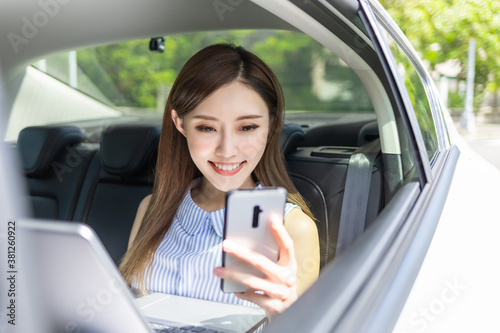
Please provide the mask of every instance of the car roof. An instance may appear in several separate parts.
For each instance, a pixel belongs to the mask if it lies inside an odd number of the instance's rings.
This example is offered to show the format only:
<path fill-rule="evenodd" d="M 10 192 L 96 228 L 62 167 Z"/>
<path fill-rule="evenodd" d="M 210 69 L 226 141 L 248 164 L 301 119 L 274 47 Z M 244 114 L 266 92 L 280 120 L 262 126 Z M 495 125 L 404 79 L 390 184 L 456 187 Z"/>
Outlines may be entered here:
<path fill-rule="evenodd" d="M 0 25 L 1 37 L 0 59 L 6 75 L 10 76 L 32 62 L 50 55 L 77 49 L 129 40 L 190 32 L 235 29 L 275 29 L 298 30 L 251 1 L 237 1 L 225 2 L 217 0 L 213 1 L 187 0 L 180 1 L 176 0 L 114 0 L 100 1 L 94 0 L 82 1 L 60 0 L 5 0 L 0 3 Z"/>

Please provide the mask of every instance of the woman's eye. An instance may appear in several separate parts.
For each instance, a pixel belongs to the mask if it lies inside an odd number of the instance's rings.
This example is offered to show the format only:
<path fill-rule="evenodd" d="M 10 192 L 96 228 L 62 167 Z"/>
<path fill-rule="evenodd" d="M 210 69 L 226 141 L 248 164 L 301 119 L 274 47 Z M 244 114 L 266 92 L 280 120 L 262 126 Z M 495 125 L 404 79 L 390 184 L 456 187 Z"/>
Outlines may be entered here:
<path fill-rule="evenodd" d="M 243 131 L 249 131 L 257 129 L 260 126 L 254 125 L 249 125 L 245 126 L 242 126 L 241 129 Z"/>
<path fill-rule="evenodd" d="M 213 127 L 207 126 L 197 126 L 196 129 L 202 132 L 213 132 L 215 129 Z"/>

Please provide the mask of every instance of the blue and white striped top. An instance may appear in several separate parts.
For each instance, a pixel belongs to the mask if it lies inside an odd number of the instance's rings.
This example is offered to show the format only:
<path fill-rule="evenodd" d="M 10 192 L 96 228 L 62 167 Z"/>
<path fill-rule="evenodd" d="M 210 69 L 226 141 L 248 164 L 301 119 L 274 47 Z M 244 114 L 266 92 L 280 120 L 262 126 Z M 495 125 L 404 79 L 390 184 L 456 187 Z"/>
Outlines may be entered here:
<path fill-rule="evenodd" d="M 154 255 L 151 273 L 146 272 L 145 288 L 150 291 L 172 294 L 220 302 L 251 306 L 256 307 L 253 303 L 237 298 L 234 294 L 222 292 L 220 288 L 220 279 L 213 274 L 213 268 L 221 266 L 222 258 L 222 247 L 224 220 L 224 208 L 213 212 L 208 212 L 199 207 L 191 198 L 191 189 L 199 185 L 201 178 L 192 183 L 179 207 L 171 226 Z M 285 215 L 298 206 L 286 202 Z M 261 184 L 256 188 L 262 188 Z"/>

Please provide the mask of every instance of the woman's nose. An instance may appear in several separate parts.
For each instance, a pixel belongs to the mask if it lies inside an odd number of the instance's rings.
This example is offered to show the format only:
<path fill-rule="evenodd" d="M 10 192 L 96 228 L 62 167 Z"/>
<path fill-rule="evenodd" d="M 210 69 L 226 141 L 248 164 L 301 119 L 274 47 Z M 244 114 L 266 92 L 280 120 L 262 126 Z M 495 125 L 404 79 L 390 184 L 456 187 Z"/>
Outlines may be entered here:
<path fill-rule="evenodd" d="M 216 154 L 220 156 L 225 158 L 229 158 L 236 155 L 238 150 L 236 139 L 230 132 L 223 132 L 220 137 L 216 151 Z"/>

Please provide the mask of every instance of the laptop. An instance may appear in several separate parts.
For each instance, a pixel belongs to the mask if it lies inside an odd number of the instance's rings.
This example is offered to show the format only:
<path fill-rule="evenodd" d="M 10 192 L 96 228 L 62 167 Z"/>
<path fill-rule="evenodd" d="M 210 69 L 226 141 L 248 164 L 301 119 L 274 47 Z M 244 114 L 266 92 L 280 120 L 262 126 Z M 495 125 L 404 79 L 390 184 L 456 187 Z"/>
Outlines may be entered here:
<path fill-rule="evenodd" d="M 31 306 L 37 308 L 41 320 L 39 332 L 136 332 L 204 332 L 208 333 L 221 332 L 253 332 L 265 322 L 265 312 L 261 309 L 158 293 L 135 299 L 111 258 L 93 230 L 89 226 L 75 222 L 68 222 L 27 219 L 18 222 L 19 232 L 20 265 L 19 270 L 29 289 L 22 291 L 29 296 Z"/>

